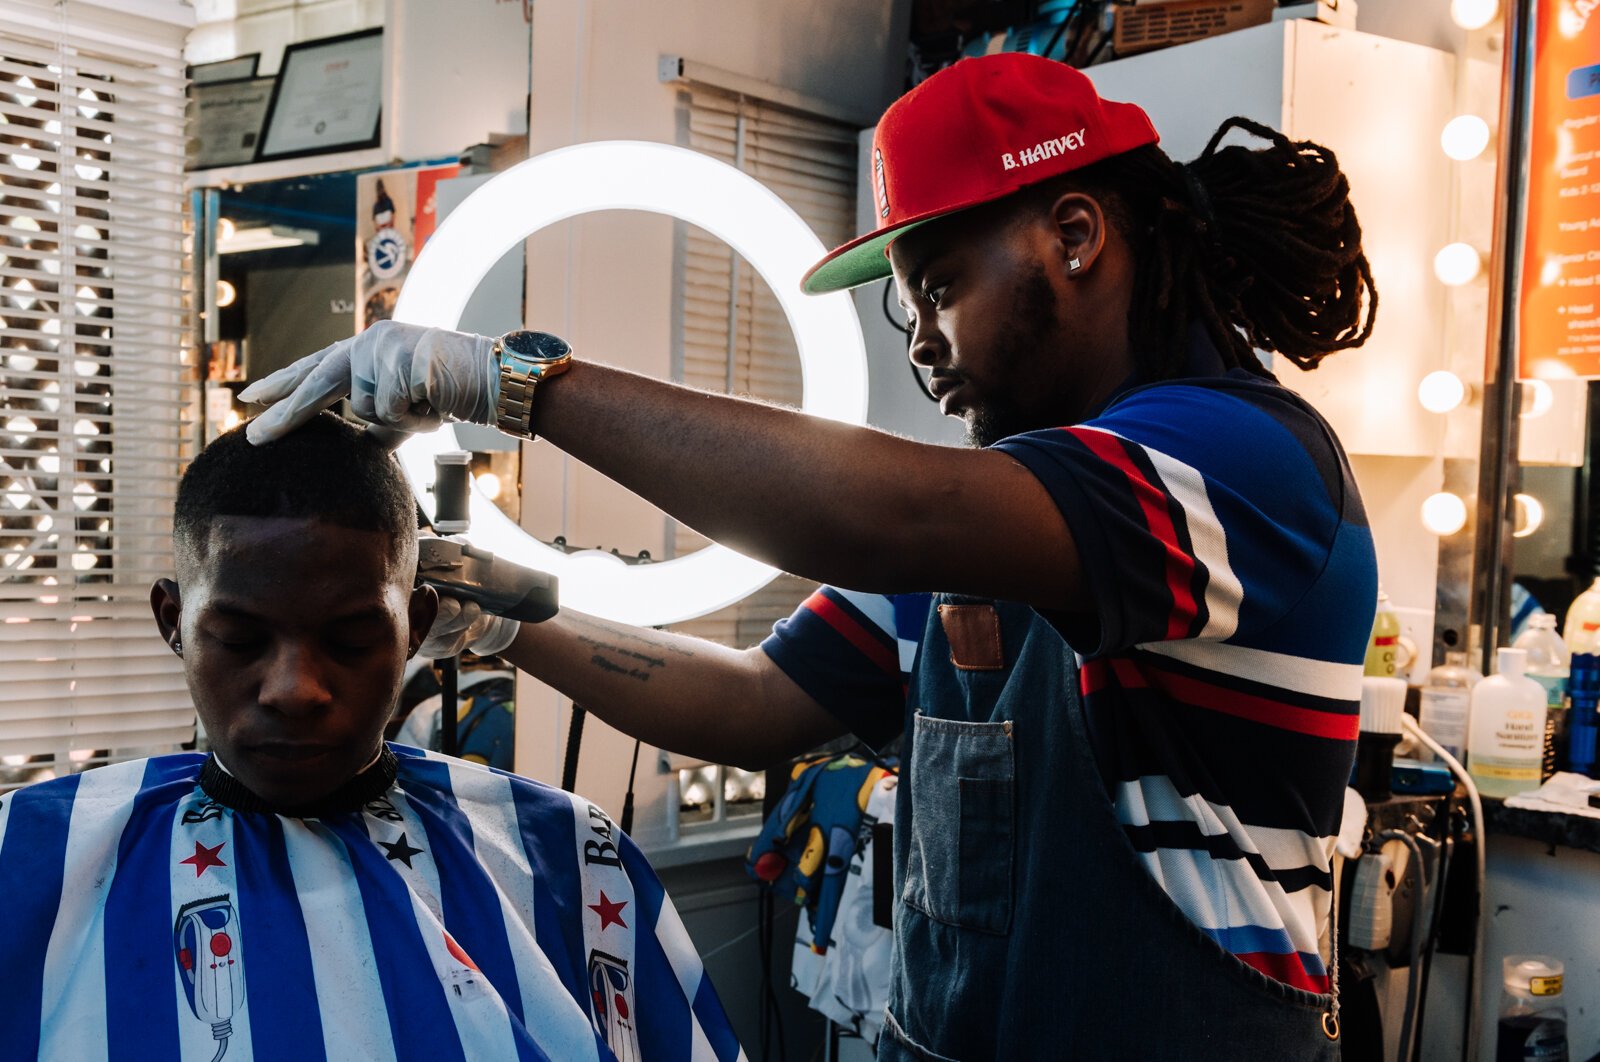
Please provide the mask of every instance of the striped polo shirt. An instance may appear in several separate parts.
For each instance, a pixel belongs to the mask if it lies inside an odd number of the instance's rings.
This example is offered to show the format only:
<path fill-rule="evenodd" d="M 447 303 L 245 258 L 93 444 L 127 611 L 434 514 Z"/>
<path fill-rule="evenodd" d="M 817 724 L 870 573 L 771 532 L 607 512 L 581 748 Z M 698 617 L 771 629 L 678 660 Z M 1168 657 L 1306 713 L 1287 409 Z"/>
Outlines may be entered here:
<path fill-rule="evenodd" d="M 1074 653 L 1097 765 L 1122 826 L 1148 871 L 1193 923 L 1250 966 L 1293 987 L 1326 992 L 1332 850 L 1354 755 L 1363 657 L 1373 618 L 1377 576 L 1371 533 L 1347 461 L 1332 431 L 1307 403 L 1269 378 L 1220 367 L 1215 373 L 1126 391 L 1088 422 L 1008 438 L 995 446 L 1028 467 L 1058 503 L 1081 557 L 1093 613 L 1047 616 Z M 926 594 L 880 596 L 824 587 L 778 626 L 762 646 L 781 669 L 871 745 L 882 746 L 905 728 L 905 688 L 913 667 L 949 667 L 949 662 L 916 657 L 932 598 Z"/>

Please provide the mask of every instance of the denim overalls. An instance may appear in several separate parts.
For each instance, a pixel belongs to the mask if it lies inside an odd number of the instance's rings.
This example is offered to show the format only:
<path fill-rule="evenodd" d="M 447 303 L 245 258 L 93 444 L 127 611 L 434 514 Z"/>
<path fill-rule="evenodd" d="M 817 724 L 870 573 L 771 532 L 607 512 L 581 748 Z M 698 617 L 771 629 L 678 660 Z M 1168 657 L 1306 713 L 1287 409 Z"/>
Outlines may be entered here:
<path fill-rule="evenodd" d="M 1241 962 L 1193 925 L 1144 868 L 1118 822 L 1091 750 L 1074 655 L 1051 624 L 1026 606 L 996 602 L 1003 665 L 990 670 L 956 669 L 938 608 L 932 609 L 912 680 L 895 837 L 895 957 L 886 1027 L 878 1049 L 879 1062 L 1085 1059 L 1307 1060 L 1337 1060 L 1340 1045 L 1323 1031 L 1330 999 L 1280 984 Z M 934 604 L 974 602 L 940 595 Z"/>

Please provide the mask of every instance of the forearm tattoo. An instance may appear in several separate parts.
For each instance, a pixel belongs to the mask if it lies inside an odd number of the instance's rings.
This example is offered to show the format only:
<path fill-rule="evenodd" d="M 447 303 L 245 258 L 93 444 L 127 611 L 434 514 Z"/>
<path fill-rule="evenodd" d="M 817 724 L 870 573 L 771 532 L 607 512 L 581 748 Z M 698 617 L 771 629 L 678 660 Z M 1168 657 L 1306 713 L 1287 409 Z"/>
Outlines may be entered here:
<path fill-rule="evenodd" d="M 613 625 L 600 620 L 585 617 L 577 622 L 595 633 L 577 633 L 578 641 L 593 650 L 590 663 L 599 670 L 647 683 L 654 672 L 667 666 L 667 656 L 692 657 L 696 655 L 691 648 L 665 641 L 657 642 L 640 636 L 631 630 Z"/>

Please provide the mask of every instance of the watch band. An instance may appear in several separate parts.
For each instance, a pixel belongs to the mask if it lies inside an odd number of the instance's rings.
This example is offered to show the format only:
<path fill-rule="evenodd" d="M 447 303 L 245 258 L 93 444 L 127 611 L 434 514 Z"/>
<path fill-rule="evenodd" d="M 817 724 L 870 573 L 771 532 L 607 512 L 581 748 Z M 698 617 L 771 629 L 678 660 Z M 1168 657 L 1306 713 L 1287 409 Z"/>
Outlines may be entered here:
<path fill-rule="evenodd" d="M 562 340 L 552 335 L 518 330 L 504 335 L 494 341 L 492 351 L 498 365 L 500 390 L 496 408 L 495 428 L 509 435 L 529 439 L 534 438 L 530 425 L 531 410 L 535 390 L 541 379 L 563 373 L 571 363 L 571 347 Z M 537 354 L 524 353 L 517 347 L 525 345 Z"/>
<path fill-rule="evenodd" d="M 496 412 L 496 428 L 505 434 L 529 439 L 533 437 L 529 424 L 534 391 L 539 378 L 532 373 L 532 363 L 516 354 L 505 351 L 500 340 L 496 338 L 494 352 L 499 364 L 499 395 Z"/>

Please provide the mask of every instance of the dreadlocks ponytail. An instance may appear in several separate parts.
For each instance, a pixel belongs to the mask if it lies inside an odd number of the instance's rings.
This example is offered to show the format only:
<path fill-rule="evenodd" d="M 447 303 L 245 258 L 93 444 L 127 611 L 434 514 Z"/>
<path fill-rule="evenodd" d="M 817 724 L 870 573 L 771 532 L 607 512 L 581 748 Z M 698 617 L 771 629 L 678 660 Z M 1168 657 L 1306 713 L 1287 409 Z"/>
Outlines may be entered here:
<path fill-rule="evenodd" d="M 1361 345 L 1370 336 L 1378 300 L 1347 181 L 1332 151 L 1316 143 L 1290 140 L 1281 133 L 1239 116 L 1223 122 L 1197 159 L 1183 167 L 1190 203 L 1211 245 L 1217 307 L 1254 347 L 1279 353 L 1302 369 L 1313 369 L 1330 353 Z M 1240 145 L 1217 146 L 1234 127 L 1267 141 L 1269 146 L 1258 151 Z"/>
<path fill-rule="evenodd" d="M 1302 369 L 1312 369 L 1329 353 L 1361 345 L 1370 335 L 1378 301 L 1346 179 L 1332 151 L 1313 143 L 1294 140 L 1248 119 L 1234 116 L 1221 125 L 1197 160 L 1180 165 L 1156 145 L 1139 148 L 1062 176 L 1062 186 L 1096 191 L 1129 243 L 1137 265 L 1129 305 L 1129 336 L 1144 380 L 1169 378 L 1183 371 L 1191 327 L 1202 327 L 1229 364 L 1265 374 L 1255 350 L 1276 351 Z M 1268 142 L 1263 149 L 1218 144 L 1234 128 Z"/>

